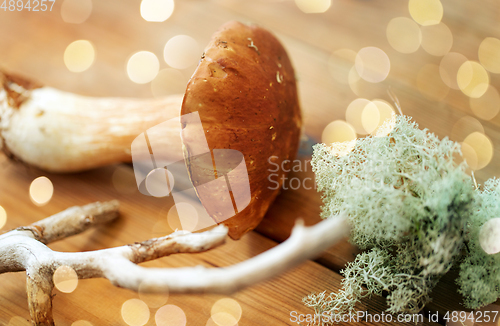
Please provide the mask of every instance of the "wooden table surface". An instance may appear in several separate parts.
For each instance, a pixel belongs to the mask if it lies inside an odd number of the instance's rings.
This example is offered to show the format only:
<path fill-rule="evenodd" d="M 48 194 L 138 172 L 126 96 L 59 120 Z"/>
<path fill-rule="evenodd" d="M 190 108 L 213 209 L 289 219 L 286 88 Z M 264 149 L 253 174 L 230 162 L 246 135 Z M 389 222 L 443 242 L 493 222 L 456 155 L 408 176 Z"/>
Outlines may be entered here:
<path fill-rule="evenodd" d="M 428 64 L 439 65 L 442 57 L 430 55 L 421 48 L 410 54 L 402 54 L 392 48 L 386 37 L 387 24 L 395 17 L 409 17 L 408 1 L 374 0 L 333 0 L 330 9 L 323 13 L 307 14 L 299 9 L 294 1 L 286 0 L 175 0 L 175 11 L 167 21 L 159 23 L 147 22 L 140 15 L 140 1 L 94 0 L 91 16 L 81 24 L 65 23 L 60 16 L 62 0 L 56 0 L 52 12 L 0 11 L 0 68 L 25 75 L 53 87 L 85 95 L 100 96 L 152 97 L 150 83 L 139 85 L 129 79 L 125 68 L 128 58 L 137 51 L 151 51 L 159 57 L 161 70 L 168 67 L 163 60 L 163 47 L 172 36 L 183 34 L 193 37 L 202 49 L 218 26 L 229 20 L 258 23 L 275 33 L 287 49 L 295 67 L 307 135 L 319 142 L 324 127 L 331 121 L 345 118 L 346 107 L 357 98 L 384 99 L 392 103 L 387 91 L 389 86 L 397 97 L 404 113 L 413 117 L 420 125 L 443 137 L 448 136 L 463 142 L 464 134 L 452 131 L 455 123 L 464 116 L 473 116 L 468 97 L 459 90 L 450 89 L 442 100 L 431 100 L 419 91 L 417 77 L 421 68 Z M 0 205 L 5 208 L 8 218 L 4 230 L 28 224 L 72 206 L 117 198 L 122 202 L 120 218 L 113 223 L 50 245 L 51 249 L 63 251 L 85 251 L 121 245 L 158 236 L 157 226 L 173 202 L 144 196 L 134 189 L 133 173 L 128 165 L 112 166 L 78 174 L 54 175 L 8 161 L 2 156 L 0 163 Z M 312 292 L 338 290 L 342 278 L 339 271 L 347 261 L 352 261 L 358 250 L 344 241 L 322 254 L 316 261 L 310 261 L 273 280 L 253 286 L 230 296 L 241 305 L 242 315 L 239 325 L 296 325 L 290 319 L 291 310 L 305 315 L 313 312 L 302 304 L 302 298 Z M 287 238 L 295 220 L 302 217 L 309 225 L 319 222 L 321 198 L 315 190 L 301 187 L 296 190 L 283 190 L 256 231 L 252 232 L 239 241 L 230 241 L 224 246 L 203 254 L 181 254 L 145 264 L 149 266 L 171 267 L 190 266 L 227 266 L 244 260 L 268 249 Z M 76 290 L 69 295 L 55 290 L 54 309 L 56 325 L 70 325 L 77 320 L 86 320 L 95 325 L 126 325 L 120 314 L 122 304 L 128 299 L 139 298 L 137 293 L 113 287 L 107 280 L 95 279 L 80 281 Z M 444 14 L 442 21 L 452 31 L 453 43 L 451 51 L 463 54 L 470 60 L 478 61 L 478 47 L 485 37 L 500 37 L 500 3 L 495 0 L 443 0 Z M 329 60 L 333 52 L 342 49 L 358 50 L 372 45 L 383 50 L 390 57 L 391 66 L 389 76 L 381 83 L 361 82 L 351 88 L 346 79 L 329 74 L 332 63 L 340 72 L 347 73 L 353 64 L 347 60 Z M 5 325 L 15 316 L 29 319 L 25 290 L 24 273 L 0 275 L 0 324 Z M 212 306 L 222 295 L 171 295 L 167 302 L 182 308 L 186 315 L 188 325 L 212 325 L 209 319 Z M 63 60 L 64 49 L 72 42 L 81 39 L 89 40 L 94 46 L 96 55 L 95 63 L 86 71 L 79 73 L 68 72 Z M 500 114 L 488 121 L 479 119 L 494 148 L 493 159 L 486 167 L 475 172 L 480 183 L 491 177 L 500 176 Z M 452 278 L 445 278 L 434 294 L 434 301 L 424 310 L 433 311 L 462 310 L 460 296 L 455 291 Z M 29 198 L 29 186 L 34 178 L 46 175 L 54 184 L 54 195 L 47 205 L 40 207 L 34 205 Z M 362 301 L 360 309 L 379 314 L 386 308 L 383 299 L 378 297 Z M 197 65 L 195 61 L 189 68 L 181 70 L 181 84 L 185 84 Z M 306 171 L 292 173 L 289 178 L 313 178 L 309 165 Z M 489 73 L 491 86 L 499 89 L 500 76 Z M 157 308 L 150 308 L 151 317 L 146 325 L 155 325 L 154 317 Z M 423 80 L 427 86 L 441 81 L 429 77 Z M 112 183 L 115 172 L 121 181 L 119 187 Z M 306 149 L 300 157 L 305 162 L 310 154 Z M 426 319 L 423 324 L 435 324 Z"/>

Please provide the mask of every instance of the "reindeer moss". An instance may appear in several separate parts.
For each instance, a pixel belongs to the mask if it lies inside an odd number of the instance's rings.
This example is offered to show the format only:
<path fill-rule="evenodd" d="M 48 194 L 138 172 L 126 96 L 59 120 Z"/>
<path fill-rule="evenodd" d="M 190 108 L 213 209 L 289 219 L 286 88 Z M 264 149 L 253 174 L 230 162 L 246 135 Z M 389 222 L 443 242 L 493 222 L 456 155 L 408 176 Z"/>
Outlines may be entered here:
<path fill-rule="evenodd" d="M 478 243 L 479 228 L 491 217 L 500 217 L 500 187 L 498 182 L 489 182 L 484 191 L 475 190 L 472 180 L 466 173 L 466 163 L 456 163 L 461 160 L 460 145 L 447 139 L 440 140 L 427 130 L 422 130 L 406 116 L 398 116 L 395 121 L 387 122 L 381 130 L 390 130 L 387 136 L 377 135 L 357 140 L 352 152 L 346 151 L 346 144 L 319 144 L 315 146 L 312 164 L 319 190 L 323 193 L 323 219 L 342 213 L 347 214 L 352 226 L 350 241 L 365 250 L 342 271 L 344 278 L 341 290 L 337 293 L 312 294 L 303 301 L 319 313 L 341 314 L 354 312 L 356 303 L 362 298 L 387 291 L 388 312 L 395 313 L 403 312 L 414 313 L 420 311 L 430 300 L 429 294 L 442 275 L 461 259 L 465 243 L 470 243 L 471 252 L 463 262 L 459 282 L 461 292 L 466 298 L 467 307 L 476 308 L 496 300 L 499 295 L 500 273 L 500 256 L 485 254 Z"/>

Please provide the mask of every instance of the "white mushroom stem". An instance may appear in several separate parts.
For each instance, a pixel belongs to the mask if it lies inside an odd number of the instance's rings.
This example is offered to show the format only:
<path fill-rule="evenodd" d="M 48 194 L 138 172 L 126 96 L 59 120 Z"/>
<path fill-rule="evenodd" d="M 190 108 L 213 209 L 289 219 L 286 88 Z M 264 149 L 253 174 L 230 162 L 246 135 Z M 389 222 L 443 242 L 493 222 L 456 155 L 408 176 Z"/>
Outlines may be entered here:
<path fill-rule="evenodd" d="M 20 271 L 25 270 L 27 275 L 27 289 L 30 313 L 34 325 L 54 325 L 52 314 L 52 306 L 53 274 L 59 266 L 70 266 L 80 279 L 102 277 L 111 281 L 114 285 L 136 291 L 149 292 L 193 293 L 200 292 L 231 293 L 289 270 L 318 255 L 324 250 L 348 235 L 349 227 L 344 217 L 334 217 L 310 227 L 304 227 L 301 221 L 296 224 L 289 239 L 264 253 L 232 266 L 224 268 L 193 267 L 189 268 L 145 268 L 135 264 L 177 253 L 198 253 L 214 248 L 224 243 L 228 230 L 223 224 L 203 233 L 192 233 L 180 231 L 164 237 L 119 247 L 87 252 L 66 253 L 53 251 L 38 239 L 47 243 L 82 231 L 90 226 L 113 219 L 117 214 L 118 203 L 114 201 L 103 203 L 96 203 L 80 207 L 74 207 L 25 228 L 15 229 L 0 236 L 0 273 Z"/>
<path fill-rule="evenodd" d="M 182 95 L 176 95 L 155 99 L 111 98 L 92 98 L 65 92 L 49 87 L 35 87 L 32 82 L 0 72 L 0 148 L 9 155 L 31 165 L 53 172 L 75 172 L 120 162 L 129 162 L 131 158 L 131 144 L 135 137 L 144 132 L 149 128 L 167 120 L 178 117 L 182 101 Z M 180 125 L 169 132 L 154 137 L 163 141 L 171 148 L 171 154 L 182 153 L 179 141 Z M 174 156 L 174 160 L 183 158 Z"/>

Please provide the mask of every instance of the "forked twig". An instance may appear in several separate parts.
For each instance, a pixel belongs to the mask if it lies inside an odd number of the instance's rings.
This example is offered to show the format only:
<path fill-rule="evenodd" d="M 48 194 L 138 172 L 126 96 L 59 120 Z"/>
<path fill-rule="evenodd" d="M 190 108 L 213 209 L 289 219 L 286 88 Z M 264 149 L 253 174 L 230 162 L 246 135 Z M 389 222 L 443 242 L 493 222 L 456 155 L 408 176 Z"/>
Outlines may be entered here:
<path fill-rule="evenodd" d="M 29 311 L 34 325 L 54 325 L 52 306 L 53 274 L 59 266 L 68 266 L 74 270 L 80 279 L 103 277 L 110 280 L 112 284 L 135 291 L 160 293 L 168 290 L 171 293 L 232 293 L 254 283 L 268 279 L 292 268 L 309 259 L 313 258 L 348 234 L 350 228 L 343 217 L 331 218 L 311 227 L 304 227 L 302 221 L 296 224 L 289 239 L 277 246 L 257 256 L 235 265 L 224 268 L 191 267 L 187 268 L 145 268 L 135 264 L 178 253 L 198 253 L 214 248 L 224 243 L 229 229 L 222 225 L 201 233 L 191 233 L 184 231 L 179 231 L 166 236 L 124 246 L 88 252 L 76 252 L 68 253 L 52 251 L 45 244 L 82 232 L 92 226 L 110 221 L 117 217 L 119 203 L 115 201 L 101 203 L 99 202 L 80 207 L 73 207 L 29 226 L 15 229 L 0 236 L 0 273 L 22 271 L 26 270 Z"/>

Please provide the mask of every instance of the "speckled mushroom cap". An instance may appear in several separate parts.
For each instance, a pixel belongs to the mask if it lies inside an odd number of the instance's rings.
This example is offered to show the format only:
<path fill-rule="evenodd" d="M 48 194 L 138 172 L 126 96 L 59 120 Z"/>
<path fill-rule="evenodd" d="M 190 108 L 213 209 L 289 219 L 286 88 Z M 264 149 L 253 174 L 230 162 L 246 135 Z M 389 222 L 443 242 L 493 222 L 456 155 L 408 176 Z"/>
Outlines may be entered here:
<path fill-rule="evenodd" d="M 249 178 L 226 178 L 227 182 L 221 182 L 219 187 L 212 187 L 209 192 L 196 192 L 211 218 L 216 222 L 226 224 L 229 228 L 229 234 L 233 239 L 237 239 L 257 226 L 275 198 L 298 150 L 302 121 L 298 100 L 294 71 L 285 49 L 271 33 L 260 27 L 232 21 L 225 24 L 214 34 L 204 53 L 198 66 L 188 84 L 181 111 L 181 119 L 183 126 L 182 136 L 184 147 L 184 153 L 192 182 L 196 186 L 201 186 L 214 176 L 214 166 L 216 166 L 218 176 L 232 170 L 235 166 L 229 157 L 222 158 L 227 164 L 215 164 L 217 159 L 212 153 L 212 159 L 194 159 L 203 136 L 189 131 L 189 121 L 182 116 L 198 111 L 209 149 L 232 149 L 242 152 Z M 233 217 L 224 220 L 220 207 L 229 186 L 233 197 L 244 190 L 249 181 L 250 187 L 250 200 L 246 208 L 238 210 L 233 200 L 233 205 L 237 213 Z"/>

